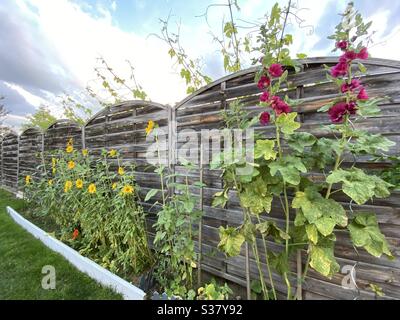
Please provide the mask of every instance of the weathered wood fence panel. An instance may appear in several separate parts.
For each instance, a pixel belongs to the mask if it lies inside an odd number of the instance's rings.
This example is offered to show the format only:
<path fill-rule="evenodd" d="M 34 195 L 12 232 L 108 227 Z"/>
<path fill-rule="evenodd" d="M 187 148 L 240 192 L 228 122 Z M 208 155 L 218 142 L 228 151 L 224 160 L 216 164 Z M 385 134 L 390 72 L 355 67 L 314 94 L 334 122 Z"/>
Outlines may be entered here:
<path fill-rule="evenodd" d="M 44 134 L 44 153 L 48 154 L 58 150 L 65 150 L 67 142 L 72 138 L 74 148 L 78 149 L 82 149 L 82 128 L 76 123 L 69 120 L 63 119 L 57 121 L 48 127 Z"/>
<path fill-rule="evenodd" d="M 42 132 L 35 128 L 31 128 L 22 132 L 20 136 L 19 151 L 19 168 L 18 177 L 24 177 L 28 175 L 35 176 L 41 173 L 38 169 L 38 167 L 42 162 L 42 158 L 43 136 Z"/>
<path fill-rule="evenodd" d="M 88 149 L 90 154 L 95 157 L 100 157 L 103 149 L 108 151 L 112 149 L 118 151 L 123 162 L 118 164 L 123 166 L 134 166 L 134 170 L 137 182 L 140 186 L 139 194 L 142 200 L 150 189 L 160 189 L 160 181 L 158 176 L 154 171 L 154 167 L 149 165 L 151 160 L 158 162 L 157 152 L 147 153 L 154 139 L 148 139 L 145 131 L 149 120 L 155 121 L 159 126 L 160 132 L 158 138 L 164 141 L 160 146 L 160 155 L 162 161 L 168 164 L 167 150 L 168 138 L 168 112 L 169 108 L 158 103 L 142 101 L 128 101 L 123 103 L 114 105 L 103 109 L 88 121 L 84 128 L 84 146 Z M 157 212 L 158 206 L 154 206 L 154 202 L 161 199 L 160 191 L 158 197 L 153 198 L 151 202 L 141 202 L 147 212 Z M 115 170 L 118 163 L 116 159 L 112 164 Z"/>
<path fill-rule="evenodd" d="M 190 183 L 200 180 L 200 169 L 188 173 L 180 163 L 174 164 L 180 155 L 197 163 L 201 148 L 214 143 L 214 148 L 223 142 L 218 130 L 207 136 L 201 129 L 219 129 L 224 126 L 220 112 L 228 107 L 229 103 L 239 99 L 254 116 L 262 110 L 258 105 L 260 91 L 254 83 L 254 75 L 258 68 L 250 68 L 225 77 L 210 84 L 184 99 L 173 108 L 152 102 L 129 101 L 108 107 L 100 111 L 82 127 L 68 120 L 59 120 L 46 130 L 42 137 L 38 131 L 32 130 L 25 131 L 20 137 L 14 134 L 6 135 L 1 144 L 1 159 L 2 185 L 16 190 L 18 175 L 20 180 L 27 173 L 33 174 L 40 160 L 32 157 L 43 149 L 45 154 L 65 147 L 68 140 L 73 137 L 74 148 L 87 148 L 92 156 L 100 158 L 102 149 L 120 151 L 124 167 L 133 164 L 142 200 L 150 189 L 160 189 L 159 178 L 149 160 L 159 161 L 156 149 L 149 152 L 149 147 L 154 145 L 154 137 L 147 137 L 145 129 L 149 120 L 153 120 L 159 125 L 160 157 L 171 170 L 186 174 Z M 395 193 L 387 199 L 377 199 L 362 206 L 349 206 L 344 195 L 338 192 L 333 196 L 344 205 L 350 215 L 358 211 L 375 211 L 382 230 L 389 242 L 396 259 L 392 261 L 374 258 L 362 250 L 355 251 L 346 232 L 338 232 L 336 255 L 341 267 L 355 267 L 359 291 L 342 288 L 342 281 L 350 270 L 337 274 L 330 281 L 311 270 L 303 286 L 303 299 L 373 299 L 374 295 L 368 288 L 371 283 L 379 285 L 385 293 L 385 299 L 400 299 L 400 193 Z M 222 188 L 221 172 L 210 169 L 207 162 L 201 169 L 203 182 L 207 185 L 201 193 L 204 212 L 202 232 L 202 269 L 245 287 L 245 253 L 244 248 L 238 257 L 228 258 L 216 249 L 219 240 L 218 229 L 220 225 L 239 225 L 243 220 L 238 198 L 234 192 L 230 192 L 230 201 L 225 209 L 211 207 L 213 195 Z M 288 94 L 290 98 L 300 99 L 302 103 L 296 108 L 298 119 L 303 124 L 301 129 L 320 137 L 334 138 L 321 129 L 321 125 L 330 123 L 327 115 L 315 111 L 338 96 L 337 88 L 326 80 L 323 64 L 334 65 L 338 58 L 323 57 L 300 60 L 302 68 L 297 74 L 290 70 L 288 80 L 289 86 L 282 91 L 282 95 Z M 390 154 L 400 154 L 400 62 L 380 59 L 369 59 L 365 64 L 368 68 L 368 73 L 362 76 L 362 81 L 366 86 L 370 96 L 387 96 L 388 100 L 381 104 L 382 116 L 358 120 L 355 126 L 375 133 L 381 133 L 397 143 Z M 161 201 L 161 192 L 147 203 L 141 202 L 149 214 L 150 239 L 153 234 L 151 226 L 155 219 L 154 215 L 160 208 L 154 201 Z M 373 170 L 389 166 L 390 163 L 377 162 L 371 163 L 368 157 L 359 157 L 357 165 Z M 279 203 L 275 202 L 269 217 L 280 225 L 284 225 L 284 214 Z M 274 137 L 274 128 L 270 126 L 254 126 L 255 130 L 267 137 Z M 291 264 L 294 274 L 298 263 L 304 268 L 305 251 L 292 259 Z M 252 279 L 256 279 L 258 274 L 252 252 L 250 252 L 250 273 Z M 273 274 L 280 295 L 284 296 L 286 290 L 279 275 Z M 276 251 L 283 250 L 281 245 L 268 241 L 270 249 Z M 343 164 L 350 167 L 355 162 L 350 156 Z M 194 145 L 187 145 L 187 138 L 196 138 Z M 295 289 L 296 281 L 294 276 L 290 279 Z M 193 193 L 199 194 L 199 188 L 193 188 Z M 313 174 L 313 178 L 318 179 L 318 174 Z M 113 161 L 115 168 L 119 163 Z M 205 155 L 211 158 L 211 152 Z"/>
<path fill-rule="evenodd" d="M 2 142 L 2 171 L 3 179 L 2 183 L 8 189 L 16 191 L 18 182 L 18 143 L 19 137 L 14 133 L 10 133 L 5 135 Z"/>

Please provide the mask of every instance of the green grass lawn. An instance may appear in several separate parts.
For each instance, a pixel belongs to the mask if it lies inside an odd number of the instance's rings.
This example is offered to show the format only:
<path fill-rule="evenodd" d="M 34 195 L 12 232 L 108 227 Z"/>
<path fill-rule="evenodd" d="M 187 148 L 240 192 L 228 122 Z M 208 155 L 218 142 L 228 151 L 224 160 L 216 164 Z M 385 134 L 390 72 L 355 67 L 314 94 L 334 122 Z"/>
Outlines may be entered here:
<path fill-rule="evenodd" d="M 13 221 L 6 211 L 6 206 L 10 206 L 17 211 L 23 209 L 24 203 L 22 200 L 16 199 L 9 193 L 0 188 L 0 299 L 116 299 L 122 299 L 121 295 L 114 292 L 110 289 L 104 287 L 97 283 L 86 275 L 80 272 L 60 255 L 50 250 L 40 241 L 36 239 Z M 49 265 L 54 266 L 56 273 L 56 289 L 50 290 L 43 289 L 41 285 L 42 279 L 45 275 L 41 273 L 44 265 Z"/>

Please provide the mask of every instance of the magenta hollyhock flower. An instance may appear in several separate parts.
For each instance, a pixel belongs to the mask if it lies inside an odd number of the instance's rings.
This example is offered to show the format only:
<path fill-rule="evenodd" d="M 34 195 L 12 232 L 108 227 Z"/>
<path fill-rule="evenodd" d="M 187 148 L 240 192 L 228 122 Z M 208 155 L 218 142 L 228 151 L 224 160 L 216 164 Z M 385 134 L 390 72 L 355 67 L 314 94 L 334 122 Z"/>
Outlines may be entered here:
<path fill-rule="evenodd" d="M 346 50 L 348 46 L 348 42 L 345 40 L 340 40 L 342 41 L 338 41 L 336 44 L 336 47 L 342 50 Z"/>
<path fill-rule="evenodd" d="M 348 112 L 350 115 L 354 115 L 356 114 L 357 106 L 355 102 L 353 101 L 352 101 L 348 104 L 347 104 L 346 108 Z"/>
<path fill-rule="evenodd" d="M 341 92 L 344 93 L 348 91 L 352 91 L 352 92 L 359 87 L 360 87 L 361 82 L 357 79 L 353 79 L 350 85 L 346 82 L 341 85 Z"/>
<path fill-rule="evenodd" d="M 279 97 L 277 96 L 273 96 L 272 98 L 272 102 L 271 106 L 274 110 L 277 116 L 283 113 L 289 113 L 291 112 L 291 108 Z"/>
<path fill-rule="evenodd" d="M 271 82 L 269 78 L 268 77 L 263 75 L 264 76 L 261 76 L 260 80 L 259 80 L 257 85 L 259 89 L 263 89 L 269 86 Z"/>
<path fill-rule="evenodd" d="M 265 91 L 261 94 L 260 99 L 260 101 L 263 102 L 267 102 L 269 99 L 269 93 L 266 91 Z"/>
<path fill-rule="evenodd" d="M 273 63 L 275 64 L 271 64 L 268 70 L 271 76 L 274 77 L 280 77 L 283 73 L 282 65 L 277 63 Z"/>
<path fill-rule="evenodd" d="M 368 59 L 369 55 L 366 47 L 363 47 L 357 55 L 358 60 L 359 59 L 363 59 L 362 60 Z"/>
<path fill-rule="evenodd" d="M 264 126 L 268 124 L 270 121 L 270 115 L 269 113 L 265 111 L 266 112 L 262 112 L 259 118 L 260 124 Z"/>
<path fill-rule="evenodd" d="M 347 51 L 344 53 L 344 57 L 348 60 L 350 60 L 350 61 L 355 59 L 357 58 L 357 54 L 352 50 L 351 51 Z"/>
<path fill-rule="evenodd" d="M 337 78 L 337 77 L 346 75 L 348 70 L 348 64 L 340 61 L 339 63 L 331 68 L 330 72 L 332 76 L 332 77 Z"/>
<path fill-rule="evenodd" d="M 368 100 L 368 98 L 369 98 L 367 93 L 365 89 L 366 88 L 361 88 L 361 89 L 358 94 L 357 97 L 357 99 L 362 100 Z"/>
<path fill-rule="evenodd" d="M 339 123 L 343 121 L 343 117 L 347 114 L 353 115 L 356 113 L 357 107 L 355 103 L 351 101 L 348 105 L 346 102 L 339 102 L 333 106 L 329 109 L 328 113 L 332 122 L 337 123 Z"/>

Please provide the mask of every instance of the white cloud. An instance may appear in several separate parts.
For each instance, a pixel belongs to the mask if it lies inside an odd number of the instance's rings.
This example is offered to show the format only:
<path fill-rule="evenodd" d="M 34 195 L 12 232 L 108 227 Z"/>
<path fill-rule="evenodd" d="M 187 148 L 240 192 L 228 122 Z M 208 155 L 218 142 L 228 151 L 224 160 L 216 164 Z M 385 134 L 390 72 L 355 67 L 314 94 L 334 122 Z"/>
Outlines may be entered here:
<path fill-rule="evenodd" d="M 93 70 L 96 64 L 96 58 L 103 56 L 112 67 L 119 73 L 128 76 L 129 71 L 125 62 L 128 58 L 135 67 L 137 79 L 148 93 L 152 100 L 162 103 L 173 103 L 185 97 L 185 85 L 172 70 L 172 63 L 167 53 L 167 48 L 156 38 L 145 38 L 132 33 L 125 32 L 113 25 L 110 12 L 104 8 L 97 8 L 102 15 L 96 18 L 83 11 L 79 5 L 65 0 L 25 0 L 25 2 L 36 8 L 37 13 L 31 12 L 41 31 L 52 44 L 64 66 L 64 69 L 68 70 L 83 88 L 95 77 Z M 68 91 L 69 87 L 64 89 Z"/>
<path fill-rule="evenodd" d="M 112 11 L 116 11 L 117 7 L 117 4 L 115 0 L 113 2 L 112 0 L 111 7 Z"/>
<path fill-rule="evenodd" d="M 47 101 L 40 97 L 31 93 L 20 86 L 16 84 L 7 82 L 4 82 L 5 85 L 11 89 L 17 92 L 24 98 L 26 102 L 37 108 L 41 105 L 47 103 Z"/>

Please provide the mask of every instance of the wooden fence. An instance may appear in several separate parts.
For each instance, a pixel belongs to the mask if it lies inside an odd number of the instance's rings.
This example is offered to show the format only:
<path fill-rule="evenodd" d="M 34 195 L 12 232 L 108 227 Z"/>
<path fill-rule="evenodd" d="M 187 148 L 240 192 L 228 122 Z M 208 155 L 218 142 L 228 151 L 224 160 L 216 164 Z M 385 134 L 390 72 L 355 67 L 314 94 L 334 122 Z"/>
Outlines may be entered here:
<path fill-rule="evenodd" d="M 173 108 L 150 102 L 130 101 L 106 108 L 98 113 L 81 128 L 77 125 L 66 120 L 58 121 L 41 135 L 34 130 L 25 132 L 19 137 L 14 134 L 6 135 L 1 144 L 2 185 L 15 190 L 17 179 L 34 168 L 37 162 L 30 161 L 40 148 L 44 151 L 64 148 L 68 138 L 73 137 L 77 148 L 83 147 L 89 149 L 91 155 L 98 156 L 102 148 L 120 150 L 126 164 L 134 164 L 142 199 L 150 188 L 159 188 L 158 178 L 147 164 L 145 156 L 148 145 L 144 131 L 148 120 L 156 121 L 163 130 L 165 139 L 162 155 L 170 170 L 187 174 L 190 182 L 201 181 L 207 185 L 200 193 L 203 212 L 201 249 L 202 253 L 202 269 L 214 275 L 241 285 L 246 286 L 245 271 L 246 260 L 244 248 L 238 257 L 228 258 L 216 249 L 219 240 L 218 227 L 222 225 L 237 225 L 241 223 L 242 215 L 236 194 L 231 191 L 229 203 L 225 209 L 211 207 L 212 196 L 223 187 L 219 170 L 210 170 L 208 165 L 199 165 L 199 169 L 188 173 L 179 162 L 177 150 L 185 147 L 186 140 L 180 138 L 187 128 L 195 131 L 187 133 L 198 138 L 196 155 L 201 154 L 200 149 L 210 144 L 212 138 L 201 134 L 201 129 L 220 129 L 223 125 L 220 112 L 238 98 L 252 114 L 257 115 L 262 109 L 258 106 L 260 91 L 254 83 L 254 75 L 258 68 L 250 68 L 222 78 L 210 84 L 184 99 Z M 343 195 L 339 192 L 333 195 L 351 214 L 360 210 L 376 212 L 382 232 L 386 235 L 395 258 L 391 261 L 385 258 L 378 259 L 371 256 L 363 250 L 356 251 L 351 244 L 347 232 L 339 231 L 336 247 L 336 255 L 342 271 L 329 280 L 311 270 L 302 288 L 303 299 L 375 299 L 374 293 L 368 288 L 371 283 L 381 287 L 386 295 L 382 299 L 400 299 L 400 193 L 395 193 L 387 199 L 377 199 L 362 206 L 354 205 L 350 208 Z M 321 125 L 330 123 L 327 115 L 315 111 L 338 96 L 337 87 L 327 80 L 324 64 L 331 66 L 337 62 L 337 58 L 331 57 L 300 59 L 301 71 L 297 73 L 290 70 L 288 78 L 289 86 L 281 92 L 292 98 L 300 99 L 301 103 L 296 109 L 303 130 L 320 137 L 334 138 L 321 129 Z M 380 133 L 397 143 L 390 153 L 399 155 L 400 145 L 400 62 L 380 59 L 368 59 L 365 64 L 369 71 L 360 79 L 366 87 L 370 96 L 387 96 L 387 100 L 381 104 L 382 115 L 361 120 L 356 123 L 356 127 L 374 133 Z M 341 284 L 343 279 L 354 266 L 358 289 L 344 289 Z M 360 157 L 357 161 L 357 166 L 372 170 L 387 167 L 388 163 L 371 163 L 368 157 Z M 305 252 L 301 252 L 290 262 L 294 274 L 304 268 Z M 279 204 L 274 202 L 272 211 L 269 218 L 282 225 L 284 215 Z M 272 126 L 261 127 L 256 125 L 255 130 L 270 138 L 274 136 L 274 130 Z M 258 275 L 253 255 L 250 251 L 250 273 L 253 280 Z M 274 274 L 279 293 L 283 296 L 286 289 L 279 276 Z M 142 203 L 147 212 L 156 213 L 159 208 L 151 203 Z M 268 241 L 270 249 L 278 251 L 282 249 L 280 245 Z M 344 162 L 345 167 L 352 165 L 355 161 L 351 157 Z M 297 287 L 295 275 L 291 279 L 293 287 Z M 153 223 L 155 217 L 153 213 L 148 220 Z"/>

